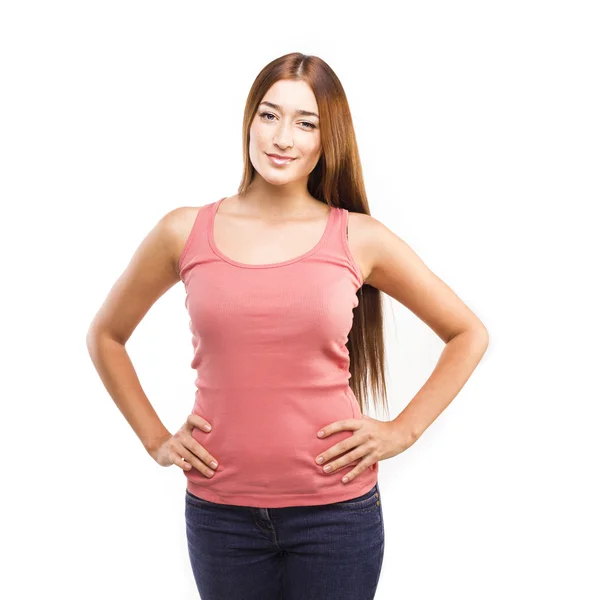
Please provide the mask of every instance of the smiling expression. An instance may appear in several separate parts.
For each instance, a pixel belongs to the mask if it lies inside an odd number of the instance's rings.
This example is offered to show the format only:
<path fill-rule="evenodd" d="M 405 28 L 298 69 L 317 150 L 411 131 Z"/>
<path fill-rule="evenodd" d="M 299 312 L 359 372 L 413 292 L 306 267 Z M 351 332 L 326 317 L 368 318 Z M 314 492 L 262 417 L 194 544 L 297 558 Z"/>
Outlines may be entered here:
<path fill-rule="evenodd" d="M 253 166 L 263 178 L 272 183 L 285 183 L 307 177 L 315 167 L 321 155 L 321 143 L 317 102 L 312 90 L 305 81 L 279 80 L 267 91 L 258 107 L 250 129 L 249 155 Z M 270 154 L 292 158 L 288 161 L 275 161 Z"/>

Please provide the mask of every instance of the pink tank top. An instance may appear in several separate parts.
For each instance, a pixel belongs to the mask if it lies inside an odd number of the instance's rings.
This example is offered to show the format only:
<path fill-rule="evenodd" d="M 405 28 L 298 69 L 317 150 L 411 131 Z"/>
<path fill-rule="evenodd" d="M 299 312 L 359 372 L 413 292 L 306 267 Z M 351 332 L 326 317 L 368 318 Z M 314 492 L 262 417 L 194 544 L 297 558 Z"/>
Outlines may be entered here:
<path fill-rule="evenodd" d="M 341 419 L 362 419 L 361 409 L 350 387 L 349 354 L 346 346 L 362 277 L 347 244 L 348 210 L 332 206 L 324 233 L 316 245 L 307 252 L 289 260 L 267 264 L 244 264 L 226 257 L 217 249 L 213 237 L 214 216 L 223 198 L 200 208 L 179 260 L 180 274 L 185 287 L 194 354 L 190 365 L 196 371 L 194 413 L 201 415 L 213 426 L 209 434 L 196 427 L 191 435 L 217 459 L 219 465 L 210 479 L 194 468 L 186 472 L 188 492 L 211 502 L 263 508 L 328 504 L 354 498 L 370 490 L 378 481 L 378 462 L 345 485 L 341 480 L 361 459 L 326 475 L 315 460 L 318 455 L 354 433 L 347 429 L 320 439 L 316 434 L 322 427 Z"/>

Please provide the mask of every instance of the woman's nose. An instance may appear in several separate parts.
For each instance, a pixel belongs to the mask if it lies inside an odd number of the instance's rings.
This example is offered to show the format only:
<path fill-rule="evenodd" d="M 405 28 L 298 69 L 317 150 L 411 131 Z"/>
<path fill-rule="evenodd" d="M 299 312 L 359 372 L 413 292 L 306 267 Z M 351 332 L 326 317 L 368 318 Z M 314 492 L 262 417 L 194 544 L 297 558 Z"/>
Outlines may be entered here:
<path fill-rule="evenodd" d="M 282 126 L 284 125 L 280 124 L 275 137 L 275 142 L 280 148 L 284 149 L 293 145 L 293 142 L 291 134 L 290 125 Z"/>

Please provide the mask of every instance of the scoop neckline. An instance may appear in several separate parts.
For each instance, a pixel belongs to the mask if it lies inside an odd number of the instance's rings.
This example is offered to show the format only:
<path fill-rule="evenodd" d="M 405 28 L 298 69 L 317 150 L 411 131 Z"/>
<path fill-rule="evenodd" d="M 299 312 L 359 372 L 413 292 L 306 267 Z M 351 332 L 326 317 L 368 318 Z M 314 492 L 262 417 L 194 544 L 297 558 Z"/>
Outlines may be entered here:
<path fill-rule="evenodd" d="M 216 214 L 221 203 L 228 197 L 224 197 L 214 203 L 209 216 L 208 231 L 208 242 L 213 252 L 224 261 L 232 265 L 243 268 L 272 268 L 279 267 L 295 263 L 304 259 L 312 255 L 322 247 L 328 237 L 337 209 L 336 207 L 330 206 L 330 212 L 322 236 L 314 246 L 306 252 L 296 257 L 281 262 L 260 264 L 250 264 L 237 261 L 225 255 L 218 249 L 214 240 L 214 222 Z"/>

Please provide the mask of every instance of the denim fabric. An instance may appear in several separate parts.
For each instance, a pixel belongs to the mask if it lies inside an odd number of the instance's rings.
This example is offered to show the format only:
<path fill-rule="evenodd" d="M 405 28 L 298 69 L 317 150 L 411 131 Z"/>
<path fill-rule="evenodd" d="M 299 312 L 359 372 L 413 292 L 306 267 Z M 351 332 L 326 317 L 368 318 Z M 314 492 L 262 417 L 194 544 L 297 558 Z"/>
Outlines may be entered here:
<path fill-rule="evenodd" d="M 324 505 L 263 508 L 218 504 L 199 498 L 186 490 L 185 501 L 186 532 L 191 565 L 201 600 L 373 600 L 378 583 L 384 555 L 384 529 L 379 484 L 368 492 L 353 499 Z"/>

